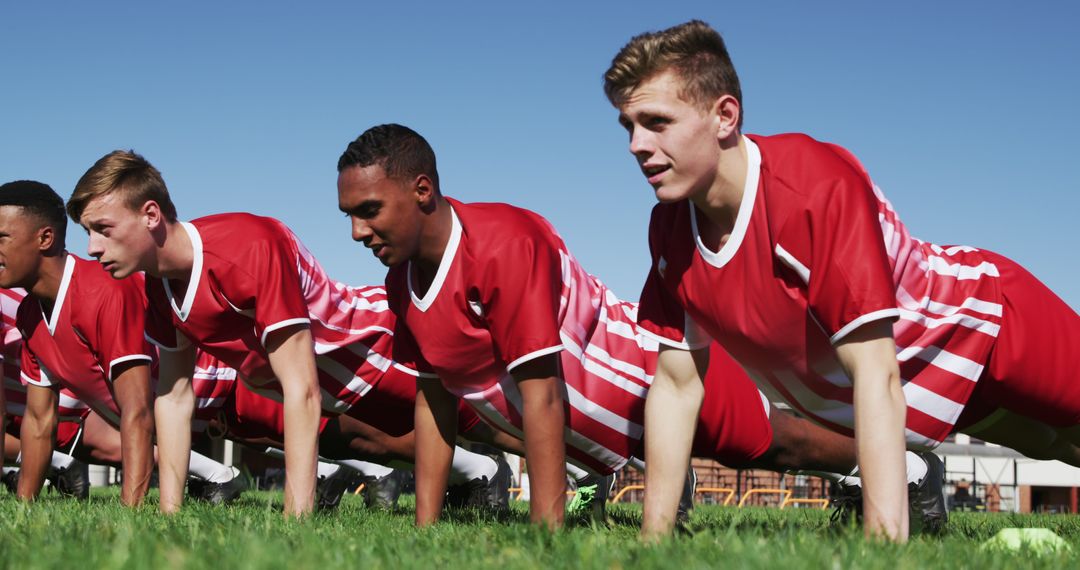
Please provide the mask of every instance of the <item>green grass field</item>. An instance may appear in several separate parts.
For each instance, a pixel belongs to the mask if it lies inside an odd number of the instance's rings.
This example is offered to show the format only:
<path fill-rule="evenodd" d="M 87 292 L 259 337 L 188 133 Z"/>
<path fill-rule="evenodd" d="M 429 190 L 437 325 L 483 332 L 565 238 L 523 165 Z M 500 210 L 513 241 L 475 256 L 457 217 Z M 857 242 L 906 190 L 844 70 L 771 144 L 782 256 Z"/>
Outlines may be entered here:
<path fill-rule="evenodd" d="M 641 509 L 635 505 L 617 505 L 609 509 L 610 523 L 606 528 L 579 524 L 553 535 L 527 525 L 525 505 L 517 502 L 509 521 L 484 520 L 471 513 L 459 513 L 429 530 L 412 528 L 411 496 L 394 512 L 366 511 L 359 497 L 347 496 L 338 512 L 298 522 L 281 517 L 281 493 L 249 493 L 229 508 L 190 504 L 182 514 L 168 518 L 156 514 L 153 497 L 146 507 L 133 511 L 120 507 L 115 490 L 96 491 L 88 504 L 62 500 L 49 495 L 33 506 L 22 505 L 10 495 L 0 493 L 0 568 L 34 569 L 39 568 L 190 568 L 223 570 L 237 568 L 325 569 L 482 568 L 678 568 L 735 567 L 744 568 L 954 568 L 1080 567 L 1080 516 L 955 514 L 945 536 L 916 538 L 905 546 L 865 542 L 858 529 L 829 527 L 829 512 L 814 510 L 786 510 L 700 506 L 691 520 L 696 532 L 655 545 L 639 544 L 636 534 Z M 1005 527 L 1046 527 L 1064 537 L 1073 548 L 1068 552 L 1041 556 L 1031 551 L 1004 552 L 979 548 L 986 539 Z"/>

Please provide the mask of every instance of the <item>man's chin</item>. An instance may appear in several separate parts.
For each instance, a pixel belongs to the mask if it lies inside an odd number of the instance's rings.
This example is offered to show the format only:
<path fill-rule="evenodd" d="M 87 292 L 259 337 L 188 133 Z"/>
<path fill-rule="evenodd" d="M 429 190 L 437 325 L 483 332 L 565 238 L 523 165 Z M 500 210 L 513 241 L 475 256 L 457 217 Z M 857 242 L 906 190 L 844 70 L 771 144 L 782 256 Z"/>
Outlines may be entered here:
<path fill-rule="evenodd" d="M 120 280 L 125 278 L 131 275 L 132 271 L 127 270 L 119 268 L 111 268 L 107 270 L 107 271 L 114 280 Z"/>
<path fill-rule="evenodd" d="M 681 201 L 689 197 L 687 192 L 675 190 L 665 187 L 661 187 L 655 190 L 654 194 L 657 200 L 662 203 L 672 203 Z"/>

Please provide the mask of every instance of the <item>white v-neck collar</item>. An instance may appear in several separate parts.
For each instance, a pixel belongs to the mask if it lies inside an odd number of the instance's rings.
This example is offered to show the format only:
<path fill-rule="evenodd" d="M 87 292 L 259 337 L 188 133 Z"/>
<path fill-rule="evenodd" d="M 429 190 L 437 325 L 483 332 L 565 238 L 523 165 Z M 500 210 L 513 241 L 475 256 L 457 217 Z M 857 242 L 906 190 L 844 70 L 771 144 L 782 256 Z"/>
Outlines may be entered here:
<path fill-rule="evenodd" d="M 761 155 L 758 147 L 751 139 L 743 137 L 747 151 L 747 174 L 742 199 L 733 229 L 726 243 L 716 252 L 709 249 L 703 242 L 700 236 L 696 214 L 696 209 L 693 203 L 689 202 L 692 233 L 698 250 L 703 259 L 715 267 L 722 268 L 735 255 L 745 236 L 753 211 L 759 184 L 761 167 Z"/>
<path fill-rule="evenodd" d="M 193 262 L 191 272 L 185 292 L 182 306 L 178 307 L 167 277 L 162 279 L 164 289 L 173 310 L 181 321 L 185 321 L 190 313 L 200 281 L 203 263 L 203 246 L 200 235 L 195 226 L 188 222 L 180 222 L 181 227 L 185 230 L 189 237 L 193 250 Z"/>
<path fill-rule="evenodd" d="M 56 327 L 71 281 L 75 266 L 75 258 L 69 253 L 66 258 L 64 270 L 54 305 L 51 313 L 46 319 L 47 328 L 51 336 L 55 334 Z M 44 310 L 39 301 L 39 308 L 42 312 L 42 316 L 45 317 Z"/>
<path fill-rule="evenodd" d="M 418 297 L 414 291 L 413 284 L 413 263 L 408 262 L 406 275 L 410 297 L 414 305 L 422 311 L 426 311 L 433 303 L 442 287 L 449 269 L 455 257 L 460 241 L 462 231 L 459 219 L 451 206 L 452 223 L 451 232 L 434 279 L 422 298 Z"/>

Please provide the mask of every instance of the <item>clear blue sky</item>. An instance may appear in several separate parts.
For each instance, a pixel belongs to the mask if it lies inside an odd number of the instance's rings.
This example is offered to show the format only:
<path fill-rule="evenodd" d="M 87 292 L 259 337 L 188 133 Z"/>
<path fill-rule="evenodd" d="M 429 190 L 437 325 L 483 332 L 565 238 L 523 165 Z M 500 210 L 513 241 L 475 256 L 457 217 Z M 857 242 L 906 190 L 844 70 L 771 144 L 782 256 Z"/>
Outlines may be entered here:
<path fill-rule="evenodd" d="M 916 236 L 940 243 L 962 243 L 996 250 L 1021 261 L 1075 308 L 1080 307 L 1080 262 L 1077 215 L 1080 205 L 1080 33 L 1080 8 L 1073 2 L 782 3 L 566 3 L 458 2 L 452 3 L 194 2 L 6 3 L 0 9 L 0 179 L 39 178 L 67 198 L 79 177 L 98 157 L 116 148 L 134 148 L 161 169 L 184 219 L 238 209 L 278 217 L 294 228 L 334 277 L 356 284 L 381 282 L 385 270 L 350 238 L 348 221 L 336 210 L 335 162 L 349 140 L 376 123 L 401 122 L 425 134 L 437 152 L 444 193 L 466 201 L 505 201 L 532 209 L 551 219 L 582 263 L 626 298 L 636 299 L 647 263 L 646 224 L 654 198 L 628 151 L 626 137 L 601 91 L 601 76 L 616 51 L 633 35 L 699 17 L 723 32 L 743 82 L 747 132 L 766 134 L 799 131 L 846 146 L 861 158 Z M 71 250 L 85 255 L 83 232 L 72 231 Z"/>

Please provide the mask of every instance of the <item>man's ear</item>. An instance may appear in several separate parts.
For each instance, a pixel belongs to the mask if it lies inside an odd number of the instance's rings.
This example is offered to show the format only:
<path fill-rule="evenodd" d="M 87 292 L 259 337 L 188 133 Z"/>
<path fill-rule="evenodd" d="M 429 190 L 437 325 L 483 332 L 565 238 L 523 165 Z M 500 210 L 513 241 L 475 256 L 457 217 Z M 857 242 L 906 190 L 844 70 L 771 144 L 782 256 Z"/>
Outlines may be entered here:
<path fill-rule="evenodd" d="M 714 103 L 710 110 L 710 114 L 713 118 L 716 129 L 716 135 L 719 140 L 724 141 L 739 133 L 739 123 L 741 116 L 741 107 L 737 99 L 733 95 L 725 94 L 718 98 Z"/>
<path fill-rule="evenodd" d="M 165 223 L 165 219 L 159 204 L 154 200 L 147 200 L 142 206 L 139 211 L 146 221 L 147 228 L 152 231 Z"/>
<path fill-rule="evenodd" d="M 422 209 L 427 209 L 434 201 L 437 195 L 434 183 L 428 175 L 424 174 L 420 174 L 414 180 L 412 186 L 412 191 Z"/>
<path fill-rule="evenodd" d="M 46 225 L 39 228 L 37 232 L 38 248 L 40 252 L 50 252 L 56 244 L 56 230 L 51 226 Z"/>

